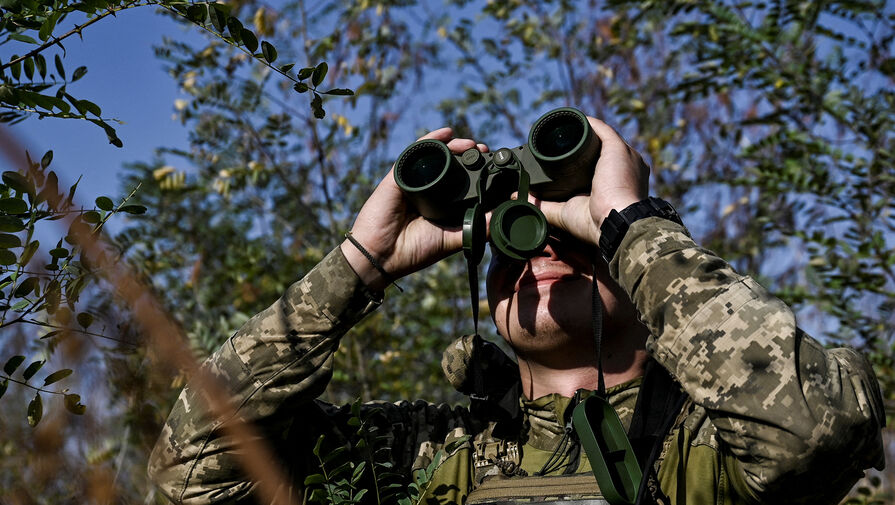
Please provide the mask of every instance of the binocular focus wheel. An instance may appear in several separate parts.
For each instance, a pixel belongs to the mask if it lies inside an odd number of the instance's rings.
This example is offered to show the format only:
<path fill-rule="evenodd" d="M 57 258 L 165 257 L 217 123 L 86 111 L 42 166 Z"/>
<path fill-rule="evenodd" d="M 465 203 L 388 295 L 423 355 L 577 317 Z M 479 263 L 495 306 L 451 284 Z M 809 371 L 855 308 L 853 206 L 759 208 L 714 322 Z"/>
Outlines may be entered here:
<path fill-rule="evenodd" d="M 502 254 L 517 260 L 525 260 L 534 256 L 543 249 L 546 242 L 548 225 L 545 216 L 538 208 L 527 202 L 515 200 L 511 200 L 503 203 L 494 210 L 490 226 L 492 242 Z"/>

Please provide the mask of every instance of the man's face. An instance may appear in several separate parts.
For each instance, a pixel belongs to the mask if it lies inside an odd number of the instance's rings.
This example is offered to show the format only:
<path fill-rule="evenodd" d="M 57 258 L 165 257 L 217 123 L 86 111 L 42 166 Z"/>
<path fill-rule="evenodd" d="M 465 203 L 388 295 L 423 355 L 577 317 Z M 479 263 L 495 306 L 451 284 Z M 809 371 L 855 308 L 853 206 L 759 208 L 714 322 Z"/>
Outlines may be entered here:
<path fill-rule="evenodd" d="M 598 254 L 596 250 L 566 235 L 555 234 L 548 238 L 547 246 L 541 254 L 525 262 L 515 261 L 495 253 L 489 266 L 487 281 L 489 307 L 499 332 L 519 355 L 528 356 L 534 353 L 568 352 L 571 343 L 585 352 L 592 347 L 593 338 L 592 321 L 592 290 L 593 258 Z M 607 263 L 597 258 L 596 276 L 604 306 L 604 334 L 609 336 L 623 325 L 637 324 L 636 312 L 628 297 L 609 275 Z"/>

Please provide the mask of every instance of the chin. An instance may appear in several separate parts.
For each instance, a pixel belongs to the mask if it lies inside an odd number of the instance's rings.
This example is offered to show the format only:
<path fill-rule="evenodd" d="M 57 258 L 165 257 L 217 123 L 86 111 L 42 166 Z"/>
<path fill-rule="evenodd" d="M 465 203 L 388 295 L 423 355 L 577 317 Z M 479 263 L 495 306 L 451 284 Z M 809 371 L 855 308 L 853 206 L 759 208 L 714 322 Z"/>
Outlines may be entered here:
<path fill-rule="evenodd" d="M 556 302 L 561 301 L 569 310 L 557 311 L 550 302 L 550 297 L 538 297 L 539 303 L 526 310 L 530 296 L 523 293 L 512 298 L 519 310 L 514 310 L 509 301 L 499 303 L 494 314 L 498 332 L 517 353 L 524 354 L 535 352 L 548 352 L 563 349 L 582 344 L 582 338 L 592 340 L 592 326 L 589 293 L 584 304 L 579 296 L 575 297 L 553 296 L 552 300 Z"/>

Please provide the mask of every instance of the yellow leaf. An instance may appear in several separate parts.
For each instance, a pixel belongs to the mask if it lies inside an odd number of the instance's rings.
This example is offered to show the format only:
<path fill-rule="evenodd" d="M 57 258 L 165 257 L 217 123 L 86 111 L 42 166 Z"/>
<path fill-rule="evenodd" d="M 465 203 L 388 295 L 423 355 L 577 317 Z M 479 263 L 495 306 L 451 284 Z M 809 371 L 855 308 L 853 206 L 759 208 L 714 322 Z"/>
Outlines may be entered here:
<path fill-rule="evenodd" d="M 166 165 L 162 167 L 153 171 L 153 176 L 156 181 L 160 180 L 164 178 L 169 174 L 174 172 L 176 168 Z"/>
<path fill-rule="evenodd" d="M 262 6 L 257 9 L 253 17 L 253 24 L 258 35 L 263 36 L 269 36 L 272 32 L 265 7 Z"/>

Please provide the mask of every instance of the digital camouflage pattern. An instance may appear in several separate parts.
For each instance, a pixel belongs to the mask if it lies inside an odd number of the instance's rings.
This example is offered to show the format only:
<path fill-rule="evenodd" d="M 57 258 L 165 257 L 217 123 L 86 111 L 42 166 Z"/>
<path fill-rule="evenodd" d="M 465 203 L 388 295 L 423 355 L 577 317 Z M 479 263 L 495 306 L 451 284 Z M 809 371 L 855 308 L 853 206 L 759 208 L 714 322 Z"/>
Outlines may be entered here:
<path fill-rule="evenodd" d="M 722 260 L 694 244 L 683 227 L 656 217 L 633 223 L 609 268 L 613 276 L 631 296 L 652 334 L 647 344 L 652 356 L 676 378 L 691 398 L 665 441 L 658 467 L 658 483 L 672 503 L 837 503 L 866 467 L 883 465 L 881 430 L 884 420 L 879 388 L 867 361 L 849 349 L 827 350 L 797 328 L 792 311 L 748 277 L 738 275 Z M 317 400 L 332 375 L 332 357 L 343 334 L 380 303 L 374 295 L 366 291 L 337 248 L 272 306 L 254 317 L 216 352 L 206 365 L 229 386 L 241 417 L 261 428 L 291 476 L 294 496 L 301 494 L 304 476 L 316 472 L 310 450 L 321 432 L 331 441 L 348 440 L 355 429 L 347 425 L 349 408 L 332 406 Z M 507 479 L 523 488 L 533 481 L 524 475 L 539 465 L 562 430 L 561 412 L 570 400 L 554 395 L 522 403 L 523 431 L 508 441 L 499 419 L 486 412 L 423 402 L 372 403 L 365 406 L 389 441 L 396 470 L 406 475 L 429 464 L 438 450 L 460 440 L 436 473 L 428 495 L 443 504 L 481 501 L 475 496 Z M 151 457 L 148 470 L 164 494 L 178 504 L 250 502 L 254 484 L 248 481 L 235 460 L 236 443 L 216 430 L 223 421 L 208 418 L 199 394 L 188 385 L 178 399 Z M 469 382 L 469 341 L 460 340 L 448 350 L 445 368 L 454 386 Z M 639 381 L 615 387 L 610 398 L 626 426 L 630 421 Z M 593 499 L 594 493 L 569 492 L 555 499 Z M 492 464 L 474 465 L 485 452 L 494 456 Z M 587 472 L 585 457 L 576 471 Z"/>

